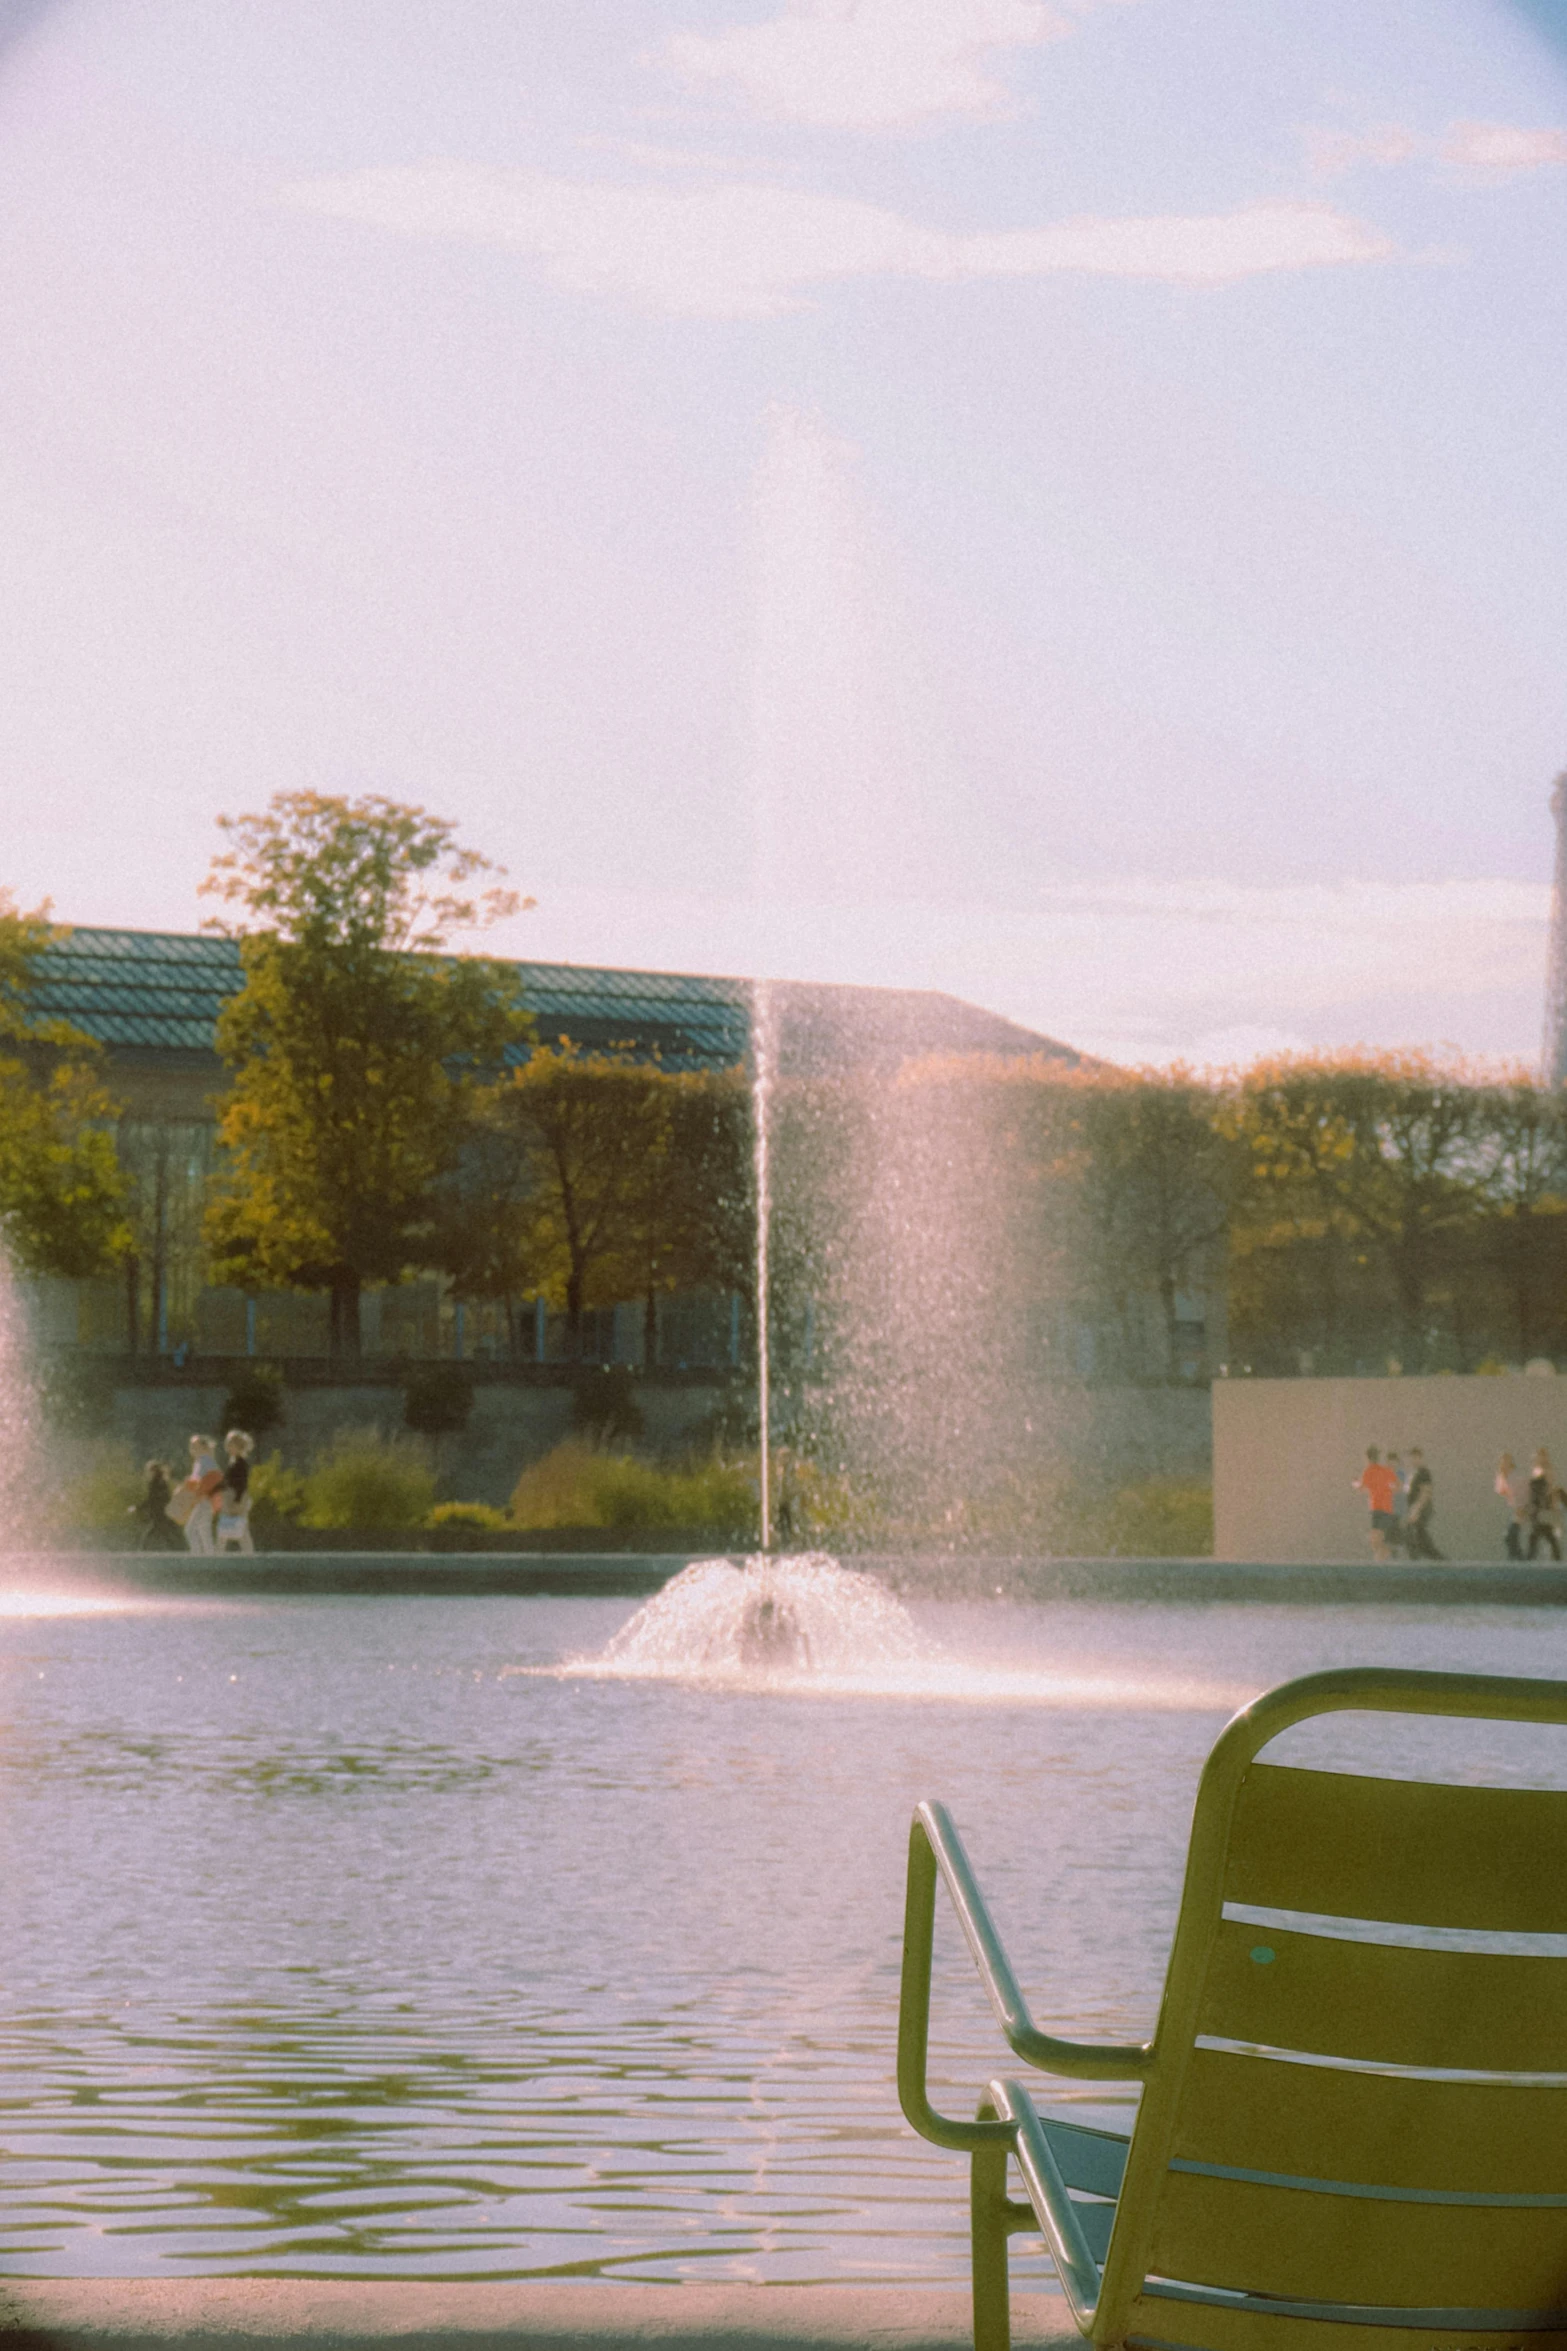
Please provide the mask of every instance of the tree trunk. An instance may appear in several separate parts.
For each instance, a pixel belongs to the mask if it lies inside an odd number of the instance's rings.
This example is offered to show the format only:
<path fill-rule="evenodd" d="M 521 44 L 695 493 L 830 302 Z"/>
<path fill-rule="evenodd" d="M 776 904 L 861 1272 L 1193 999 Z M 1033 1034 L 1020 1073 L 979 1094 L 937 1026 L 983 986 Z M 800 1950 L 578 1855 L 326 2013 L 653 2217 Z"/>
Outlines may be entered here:
<path fill-rule="evenodd" d="M 344 1359 L 357 1361 L 361 1356 L 360 1282 L 356 1273 L 344 1272 L 334 1280 L 330 1294 L 330 1354 L 334 1361 Z"/>
<path fill-rule="evenodd" d="M 159 1357 L 166 1352 L 168 1343 L 167 1312 L 167 1252 L 166 1247 L 168 1168 L 167 1164 L 168 1144 L 166 1136 L 160 1138 L 155 1171 L 154 1204 L 154 1238 L 151 1267 L 152 1275 L 152 1352 Z"/>
<path fill-rule="evenodd" d="M 508 1294 L 502 1301 L 505 1317 L 508 1356 L 513 1361 L 520 1360 L 520 1342 L 515 1300 Z"/>
<path fill-rule="evenodd" d="M 1159 1292 L 1165 1327 L 1167 1355 L 1166 1377 L 1171 1381 L 1178 1379 L 1180 1371 L 1179 1329 L 1177 1310 L 1177 1287 L 1174 1273 L 1166 1269 L 1159 1277 Z"/>
<path fill-rule="evenodd" d="M 1535 1251 L 1531 1246 L 1534 1236 L 1531 1225 L 1519 1219 L 1512 1237 L 1515 1274 L 1514 1296 L 1519 1359 L 1526 1362 L 1536 1354 L 1535 1273 Z"/>
<path fill-rule="evenodd" d="M 1423 1368 L 1427 1350 L 1425 1327 L 1427 1284 L 1424 1250 L 1411 1250 L 1407 1243 L 1394 1254 L 1394 1275 L 1398 1304 L 1400 1360 L 1407 1372 Z"/>
<path fill-rule="evenodd" d="M 584 1282 L 583 1269 L 574 1262 L 566 1283 L 567 1345 L 568 1359 L 575 1363 L 581 1361 L 582 1347 L 582 1305 Z"/>
<path fill-rule="evenodd" d="M 133 1251 L 125 1260 L 127 1336 L 127 1351 L 133 1359 L 139 1352 L 140 1330 L 140 1259 Z"/>

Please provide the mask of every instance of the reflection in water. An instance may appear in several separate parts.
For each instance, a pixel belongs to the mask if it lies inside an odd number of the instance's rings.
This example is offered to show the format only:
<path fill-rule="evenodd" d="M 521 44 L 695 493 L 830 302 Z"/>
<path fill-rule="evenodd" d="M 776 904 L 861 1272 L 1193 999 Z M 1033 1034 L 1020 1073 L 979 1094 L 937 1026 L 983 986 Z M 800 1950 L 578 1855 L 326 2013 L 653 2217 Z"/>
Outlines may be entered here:
<path fill-rule="evenodd" d="M 11 1619 L 0 1644 L 0 2268 L 13 2275 L 536 2275 L 961 2281 L 967 2270 L 963 2180 L 898 2117 L 891 2071 L 905 1840 L 913 1800 L 941 1794 L 963 1827 L 1040 2021 L 1069 2033 L 1132 2039 L 1151 2025 L 1177 1900 L 1195 1779 L 1225 1708 L 1149 1703 L 1150 1688 L 1249 1692 L 1324 1663 L 1371 1660 L 1567 1672 L 1567 1628 L 1555 1613 L 1186 1607 L 912 1607 L 861 1594 L 901 1653 L 822 1704 L 822 1675 L 849 1672 L 795 1580 L 759 1592 L 731 1569 L 692 1580 L 761 1658 L 719 1655 L 709 1678 L 654 1672 L 658 1616 L 616 1601 L 288 1599 L 265 1605 Z M 961 2112 L 997 2063 L 995 2035 L 947 1919 L 941 1922 L 934 2049 L 938 2102 Z M 1542 1746 L 1492 1726 L 1460 1763 L 1532 1776 L 1553 1765 Z M 930 1704 L 920 1675 L 1011 1678 L 1011 1703 Z M 1387 1729 L 1335 1718 L 1312 1760 L 1389 1748 Z M 1403 1767 L 1433 1768 L 1417 1742 L 1397 1752 Z"/>
<path fill-rule="evenodd" d="M 135 1613 L 166 1613 L 170 1606 L 200 1605 L 105 1591 L 99 1592 L 66 1586 L 42 1587 L 24 1585 L 0 1588 L 0 1618 L 38 1618 Z"/>

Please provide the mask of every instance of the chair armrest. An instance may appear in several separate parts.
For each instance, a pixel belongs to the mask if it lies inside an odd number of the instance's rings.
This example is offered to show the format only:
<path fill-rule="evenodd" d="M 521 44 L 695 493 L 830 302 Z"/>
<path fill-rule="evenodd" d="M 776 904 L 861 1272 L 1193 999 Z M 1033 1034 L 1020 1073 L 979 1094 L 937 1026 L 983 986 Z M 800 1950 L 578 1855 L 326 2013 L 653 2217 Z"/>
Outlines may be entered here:
<path fill-rule="evenodd" d="M 962 2121 L 940 2115 L 929 2104 L 926 2083 L 935 1898 L 938 1876 L 945 1881 L 967 1941 L 1008 2044 L 1019 2060 L 1040 2070 L 1075 2078 L 1124 2081 L 1145 2079 L 1152 2062 L 1153 2044 L 1085 2044 L 1044 2033 L 1034 2025 L 956 1830 L 943 1805 L 922 1802 L 911 1824 L 899 2025 L 898 2076 L 900 2104 L 912 2127 L 939 2146 L 967 2150 L 1014 2137 L 1014 2125 L 1000 2121 Z"/>
<path fill-rule="evenodd" d="M 1036 2108 L 1023 2084 L 996 2079 L 988 2086 L 987 2101 L 1012 2130 L 1016 2158 L 1032 2210 L 1048 2243 L 1060 2281 L 1079 2330 L 1086 2335 L 1091 2329 L 1098 2299 L 1101 2273 Z"/>

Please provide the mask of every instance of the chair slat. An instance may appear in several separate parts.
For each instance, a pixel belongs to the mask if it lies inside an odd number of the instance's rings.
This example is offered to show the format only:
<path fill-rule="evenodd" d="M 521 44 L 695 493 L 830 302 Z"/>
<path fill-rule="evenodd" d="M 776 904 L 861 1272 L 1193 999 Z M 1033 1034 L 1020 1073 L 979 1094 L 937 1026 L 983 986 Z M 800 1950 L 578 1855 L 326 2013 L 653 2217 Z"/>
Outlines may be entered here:
<path fill-rule="evenodd" d="M 1192 2052 L 1182 2086 L 1172 2152 L 1177 2158 L 1254 2171 L 1434 2192 L 1567 2195 L 1567 2089 L 1450 2082 L 1343 2071 L 1200 2049 Z"/>
<path fill-rule="evenodd" d="M 1390 2063 L 1447 2068 L 1567 2073 L 1567 1958 L 1458 1952 L 1363 1943 L 1223 1921 L 1211 1959 L 1198 2028 L 1202 2033 L 1280 2047 Z"/>
<path fill-rule="evenodd" d="M 1408 1782 L 1253 1764 L 1240 1789 L 1230 1838 L 1224 1892 L 1226 1901 L 1391 1922 L 1522 1932 L 1567 1932 L 1567 1791 Z"/>
<path fill-rule="evenodd" d="M 1040 2120 L 1066 2186 L 1113 2199 L 1119 2192 L 1126 2163 L 1129 2141 L 1128 2135 L 1097 2131 L 1044 2113 Z"/>
<path fill-rule="evenodd" d="M 1146 2346 L 1189 2346 L 1194 2351 L 1567 2351 L 1567 2331 L 1386 2326 L 1278 2315 L 1263 2310 L 1212 2305 L 1191 2306 L 1147 2292 L 1134 2302 L 1126 2341 L 1129 2351 L 1143 2351 Z"/>
<path fill-rule="evenodd" d="M 1567 2208 L 1552 2209 L 1393 2202 L 1260 2185 L 1170 2170 L 1160 2190 L 1150 2274 L 1273 2296 L 1400 2306 L 1557 2309 L 1567 2307 Z"/>
<path fill-rule="evenodd" d="M 1115 2216 L 1114 2202 L 1075 2199 L 1078 2220 L 1084 2236 L 1096 2261 L 1103 2264 Z"/>

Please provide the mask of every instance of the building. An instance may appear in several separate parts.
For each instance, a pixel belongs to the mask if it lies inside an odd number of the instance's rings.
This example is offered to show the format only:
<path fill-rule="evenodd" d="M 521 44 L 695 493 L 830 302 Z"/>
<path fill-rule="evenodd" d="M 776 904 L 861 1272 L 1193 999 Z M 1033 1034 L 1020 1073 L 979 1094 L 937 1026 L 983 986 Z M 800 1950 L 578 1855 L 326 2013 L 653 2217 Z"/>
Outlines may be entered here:
<path fill-rule="evenodd" d="M 218 1013 L 243 982 L 237 944 L 227 937 L 74 928 L 42 956 L 36 1008 L 46 1017 L 67 1020 L 104 1047 L 112 1089 L 123 1105 L 119 1143 L 142 1200 L 146 1245 L 123 1279 L 37 1284 L 38 1336 L 53 1346 L 183 1363 L 258 1355 L 300 1363 L 328 1355 L 326 1300 L 293 1293 L 252 1296 L 204 1281 L 200 1232 L 224 1070 L 213 1044 Z M 541 1042 L 653 1056 L 672 1069 L 729 1069 L 748 1061 L 757 988 L 745 980 L 521 962 L 513 965 Z M 1082 1058 L 1066 1046 L 942 993 L 769 982 L 767 992 L 784 1074 L 895 1067 L 912 1054 L 974 1053 L 1039 1056 L 1079 1067 Z M 371 1358 L 504 1357 L 516 1350 L 499 1308 L 465 1307 L 434 1277 L 365 1294 L 364 1349 Z M 658 1360 L 673 1369 L 737 1361 L 743 1344 L 738 1300 L 673 1297 L 661 1317 Z M 640 1361 L 645 1341 L 641 1306 L 602 1310 L 583 1334 L 583 1353 L 595 1361 Z M 565 1358 L 564 1330 L 540 1300 L 532 1303 L 523 1353 L 541 1364 Z"/>

